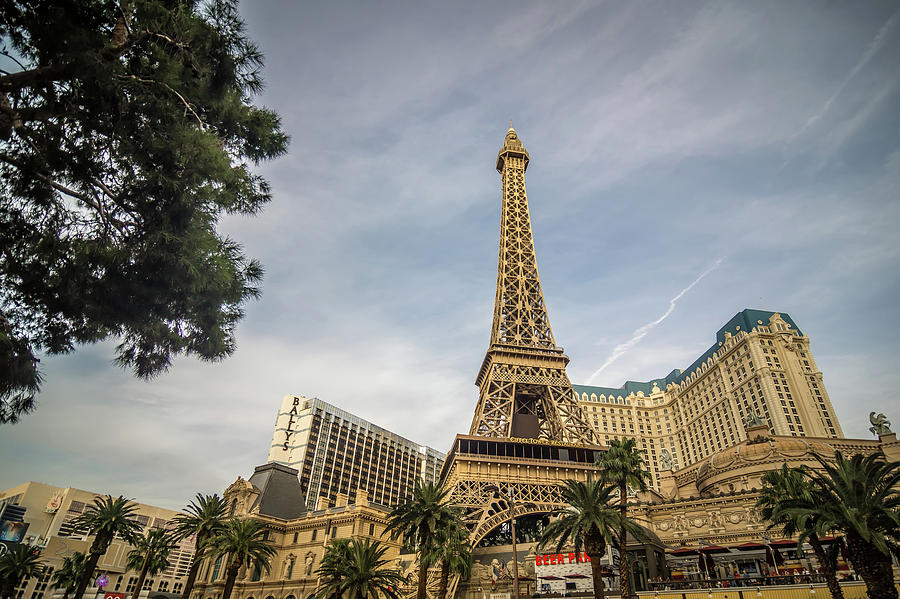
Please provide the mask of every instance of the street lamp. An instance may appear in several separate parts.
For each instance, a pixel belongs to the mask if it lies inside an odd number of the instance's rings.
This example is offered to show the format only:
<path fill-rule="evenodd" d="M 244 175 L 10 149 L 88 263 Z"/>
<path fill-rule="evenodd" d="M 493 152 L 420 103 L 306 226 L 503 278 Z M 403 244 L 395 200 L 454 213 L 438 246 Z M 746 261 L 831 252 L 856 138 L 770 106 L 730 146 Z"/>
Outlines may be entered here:
<path fill-rule="evenodd" d="M 519 591 L 518 583 L 519 579 L 518 572 L 518 558 L 516 544 L 516 535 L 514 509 L 515 505 L 529 506 L 533 507 L 534 504 L 527 502 L 520 502 L 518 503 L 497 485 L 487 485 L 484 490 L 495 496 L 499 495 L 503 499 L 507 502 L 509 515 L 508 516 L 511 527 L 512 548 L 513 556 L 513 579 L 514 599 L 518 599 Z"/>

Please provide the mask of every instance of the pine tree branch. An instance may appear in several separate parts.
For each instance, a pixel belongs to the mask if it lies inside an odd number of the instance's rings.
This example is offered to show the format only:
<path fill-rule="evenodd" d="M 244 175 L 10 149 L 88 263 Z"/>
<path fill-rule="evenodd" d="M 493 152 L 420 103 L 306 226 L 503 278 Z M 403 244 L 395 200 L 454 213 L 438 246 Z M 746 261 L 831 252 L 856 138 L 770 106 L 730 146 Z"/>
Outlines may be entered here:
<path fill-rule="evenodd" d="M 0 51 L 0 55 L 4 56 L 9 59 L 16 63 L 23 71 L 28 69 L 27 67 L 10 53 L 4 51 Z"/>
<path fill-rule="evenodd" d="M 96 211 L 100 216 L 101 220 L 107 225 L 111 225 L 122 234 L 126 233 L 126 223 L 109 216 L 107 212 L 100 201 L 86 194 L 77 191 L 55 181 L 48 176 L 36 171 L 30 171 L 37 177 L 49 185 L 54 189 L 71 197 L 80 200 Z M 22 171 L 29 171 L 26 164 L 4 153 L 0 153 L 0 160 L 17 168 Z"/>
<path fill-rule="evenodd" d="M 64 73 L 65 69 L 59 65 L 50 65 L 8 74 L 0 77 L 0 88 L 10 90 L 19 89 L 37 83 L 43 83 L 56 80 L 58 76 Z"/>
<path fill-rule="evenodd" d="M 191 46 L 187 43 L 178 41 L 168 36 L 161 33 L 155 32 L 145 28 L 141 33 L 148 36 L 155 37 L 159 38 L 177 47 L 182 48 L 187 48 Z"/>
<path fill-rule="evenodd" d="M 156 80 L 140 78 L 134 75 L 117 75 L 117 78 L 122 79 L 128 79 L 149 84 L 155 84 L 163 87 L 177 96 L 181 101 L 185 107 L 186 111 L 190 112 L 198 122 L 201 131 L 205 131 L 206 128 L 202 120 L 189 103 L 179 92 L 167 84 Z"/>

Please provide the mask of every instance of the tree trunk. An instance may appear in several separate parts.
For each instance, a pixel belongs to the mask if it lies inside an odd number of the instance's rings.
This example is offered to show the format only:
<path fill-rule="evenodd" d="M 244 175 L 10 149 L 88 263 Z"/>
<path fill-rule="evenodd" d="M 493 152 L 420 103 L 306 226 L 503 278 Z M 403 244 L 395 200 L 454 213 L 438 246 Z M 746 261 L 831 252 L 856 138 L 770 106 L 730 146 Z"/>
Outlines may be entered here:
<path fill-rule="evenodd" d="M 812 533 L 809 538 L 810 544 L 813 549 L 825 577 L 832 599 L 844 599 L 843 593 L 834 571 L 827 559 L 823 548 L 821 542 L 816 534 Z"/>
<path fill-rule="evenodd" d="M 149 567 L 149 561 L 148 556 L 144 556 L 143 562 L 136 585 L 136 587 L 132 597 L 132 599 L 139 599 L 140 594 L 146 578 Z"/>
<path fill-rule="evenodd" d="M 426 599 L 427 580 L 428 570 L 424 554 L 424 549 L 420 548 L 420 562 L 418 576 L 417 599 Z"/>
<path fill-rule="evenodd" d="M 100 557 L 106 552 L 112 539 L 111 537 L 108 538 L 104 535 L 97 535 L 89 550 L 88 557 L 83 575 L 76 587 L 74 599 L 82 599 L 88 585 L 93 575 Z"/>
<path fill-rule="evenodd" d="M 846 537 L 848 549 L 853 567 L 866 583 L 868 599 L 898 599 L 898 594 L 894 583 L 890 557 L 882 553 L 873 545 L 867 542 L 858 535 L 848 533 Z"/>
<path fill-rule="evenodd" d="M 230 599 L 231 594 L 235 583 L 240 566 L 240 562 L 234 562 L 226 567 L 226 578 L 223 591 L 222 599 Z"/>
<path fill-rule="evenodd" d="M 199 570 L 200 562 L 200 550 L 202 545 L 205 540 L 198 535 L 195 540 L 195 549 L 192 561 L 186 581 L 182 596 L 182 599 L 189 599 L 191 593 Z"/>
<path fill-rule="evenodd" d="M 605 599 L 605 593 L 603 581 L 601 561 L 603 557 L 603 553 L 593 553 L 588 555 L 591 562 L 591 567 L 593 580 L 594 594 L 594 599 Z"/>
<path fill-rule="evenodd" d="M 447 589 L 448 589 L 449 571 L 450 569 L 449 560 L 443 559 L 441 565 L 440 580 L 438 594 L 438 599 L 446 599 Z M 518 595 L 513 595 L 514 599 Z"/>
<path fill-rule="evenodd" d="M 62 599 L 67 599 L 69 598 L 69 594 L 71 589 L 67 586 L 64 591 L 64 594 Z"/>
<path fill-rule="evenodd" d="M 631 594 L 628 563 L 627 556 L 627 532 L 624 522 L 620 529 L 619 534 L 620 568 L 620 591 L 622 599 L 627 599 Z M 623 520 L 627 515 L 627 490 L 626 485 L 623 481 L 619 486 L 620 496 L 620 501 L 619 510 Z"/>

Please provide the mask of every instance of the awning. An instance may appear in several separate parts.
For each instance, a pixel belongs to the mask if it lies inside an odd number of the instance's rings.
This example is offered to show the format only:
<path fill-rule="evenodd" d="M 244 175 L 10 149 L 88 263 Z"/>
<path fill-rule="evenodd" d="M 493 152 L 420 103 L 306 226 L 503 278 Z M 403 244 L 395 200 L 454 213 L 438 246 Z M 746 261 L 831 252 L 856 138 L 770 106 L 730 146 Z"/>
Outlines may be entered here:
<path fill-rule="evenodd" d="M 588 576 L 581 574 L 568 574 L 570 575 L 565 575 L 565 578 L 574 579 L 583 579 L 588 578 Z"/>
<path fill-rule="evenodd" d="M 696 549 L 690 548 L 684 547 L 686 548 L 680 548 L 670 552 L 668 554 L 677 557 L 684 557 L 696 555 L 699 553 Z"/>
<path fill-rule="evenodd" d="M 796 547 L 797 541 L 789 539 L 783 539 L 770 542 L 769 545 L 773 547 Z"/>
<path fill-rule="evenodd" d="M 543 580 L 563 580 L 563 578 L 557 576 L 549 575 L 547 576 L 540 576 L 539 578 Z"/>
<path fill-rule="evenodd" d="M 708 554 L 723 553 L 730 553 L 730 548 L 714 545 L 704 545 L 700 550 L 704 553 Z"/>
<path fill-rule="evenodd" d="M 752 542 L 748 542 L 731 548 L 741 551 L 745 551 L 762 550 L 765 548 L 765 545 L 761 543 Z"/>

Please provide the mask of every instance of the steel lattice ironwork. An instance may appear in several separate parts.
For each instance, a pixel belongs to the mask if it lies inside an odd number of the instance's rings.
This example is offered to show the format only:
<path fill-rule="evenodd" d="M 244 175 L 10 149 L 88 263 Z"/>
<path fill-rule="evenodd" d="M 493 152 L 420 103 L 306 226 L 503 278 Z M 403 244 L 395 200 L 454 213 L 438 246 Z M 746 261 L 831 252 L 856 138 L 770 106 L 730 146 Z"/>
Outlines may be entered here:
<path fill-rule="evenodd" d="M 469 434 L 490 437 L 526 437 L 585 444 L 596 442 L 595 433 L 581 413 L 565 369 L 569 359 L 556 344 L 550 326 L 538 272 L 524 176 L 529 159 L 527 151 L 511 127 L 497 158 L 497 168 L 502 178 L 502 208 L 496 295 L 490 345 L 476 383 L 480 389 L 479 400 Z"/>
<path fill-rule="evenodd" d="M 561 491 L 564 480 L 586 480 L 595 472 L 592 460 L 601 446 L 576 401 L 566 369 L 569 359 L 555 342 L 549 322 L 538 273 L 524 179 L 529 157 L 514 129 L 510 128 L 498 155 L 497 168 L 501 175 L 503 194 L 496 297 L 490 345 L 478 376 L 479 398 L 468 437 L 459 435 L 442 473 L 442 483 L 451 490 L 450 502 L 461 510 L 473 546 L 511 517 L 535 513 L 546 513 L 564 506 Z M 512 454 L 471 448 L 471 441 L 512 447 Z M 427 592 L 430 599 L 436 596 L 439 570 L 433 567 L 428 574 Z M 403 596 L 415 595 L 415 574 L 412 570 Z M 458 575 L 450 578 L 448 596 L 452 597 L 459 583 Z M 500 486 L 513 507 L 497 491 Z"/>

